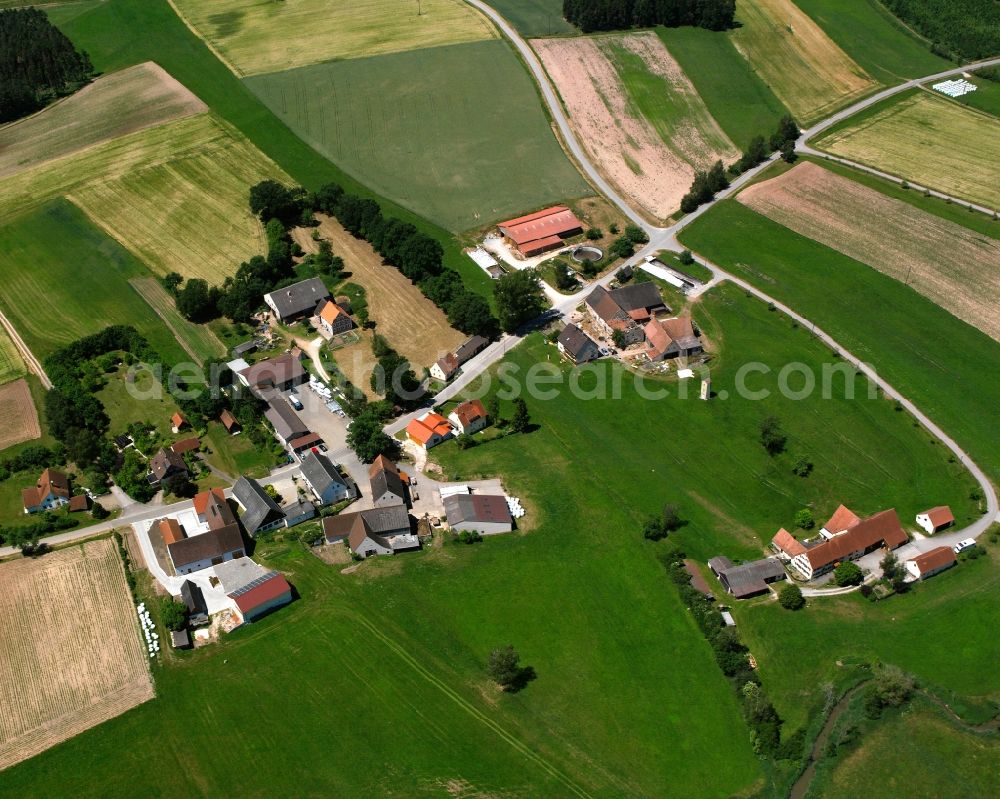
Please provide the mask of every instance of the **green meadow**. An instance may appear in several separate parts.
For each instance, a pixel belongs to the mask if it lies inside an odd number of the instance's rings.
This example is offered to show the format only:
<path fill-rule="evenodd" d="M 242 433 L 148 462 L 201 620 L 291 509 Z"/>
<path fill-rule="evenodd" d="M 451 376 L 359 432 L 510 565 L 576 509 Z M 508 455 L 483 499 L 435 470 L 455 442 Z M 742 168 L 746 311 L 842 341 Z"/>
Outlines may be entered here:
<path fill-rule="evenodd" d="M 995 480 L 1000 478 L 1000 433 L 995 422 L 1000 344 L 897 281 L 771 221 L 732 200 L 723 201 L 681 233 L 682 242 L 696 252 L 749 281 L 817 323 L 859 358 L 874 365 L 880 374 L 958 441 Z"/>
<path fill-rule="evenodd" d="M 563 18 L 562 0 L 491 0 L 490 5 L 512 24 L 524 38 L 578 33 L 577 29 Z"/>
<path fill-rule="evenodd" d="M 549 203 L 593 194 L 561 150 L 544 113 L 530 77 L 506 41 L 492 40 L 320 64 L 244 79 L 247 86 L 304 141 L 381 194 L 455 232 L 486 226 L 490 222 L 528 212 Z"/>

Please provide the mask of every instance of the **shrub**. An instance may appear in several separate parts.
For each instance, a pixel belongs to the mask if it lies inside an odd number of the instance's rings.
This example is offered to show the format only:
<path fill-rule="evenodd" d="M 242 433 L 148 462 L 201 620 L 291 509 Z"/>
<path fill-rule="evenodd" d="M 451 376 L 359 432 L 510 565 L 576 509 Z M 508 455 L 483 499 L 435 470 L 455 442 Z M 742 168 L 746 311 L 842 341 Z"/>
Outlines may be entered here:
<path fill-rule="evenodd" d="M 794 474 L 800 477 L 807 477 L 813 469 L 813 463 L 805 457 L 799 457 L 797 460 L 792 470 Z"/>
<path fill-rule="evenodd" d="M 811 510 L 807 508 L 803 508 L 795 514 L 794 520 L 796 527 L 806 530 L 812 529 L 815 525 L 815 521 Z"/>
<path fill-rule="evenodd" d="M 477 531 L 472 531 L 466 530 L 460 532 L 457 538 L 459 542 L 469 545 L 483 541 L 483 536 Z"/>
<path fill-rule="evenodd" d="M 600 228 L 592 227 L 586 231 L 586 238 L 589 240 L 597 240 L 603 237 L 603 232 Z"/>
<path fill-rule="evenodd" d="M 800 588 L 795 584 L 789 583 L 782 588 L 779 593 L 779 602 L 783 608 L 794 611 L 803 608 L 806 602 Z"/>
<path fill-rule="evenodd" d="M 780 420 L 775 416 L 771 415 L 762 421 L 760 427 L 760 439 L 761 443 L 769 454 L 774 456 L 784 451 L 787 442 L 787 438 L 781 426 Z"/>
<path fill-rule="evenodd" d="M 837 566 L 834 572 L 834 582 L 839 586 L 844 587 L 854 585 L 859 585 L 863 579 L 863 573 L 859 566 L 853 562 L 847 561 Z"/>

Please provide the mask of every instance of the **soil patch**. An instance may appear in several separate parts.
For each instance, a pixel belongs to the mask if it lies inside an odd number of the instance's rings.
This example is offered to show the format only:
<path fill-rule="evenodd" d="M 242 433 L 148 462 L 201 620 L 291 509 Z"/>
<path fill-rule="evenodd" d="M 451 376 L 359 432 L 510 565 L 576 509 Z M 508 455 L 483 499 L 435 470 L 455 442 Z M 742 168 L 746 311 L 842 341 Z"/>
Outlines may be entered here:
<path fill-rule="evenodd" d="M 38 416 L 27 381 L 23 378 L 0 387 L 0 418 L 3 422 L 0 426 L 0 450 L 27 441 L 39 438 L 42 435 Z"/>

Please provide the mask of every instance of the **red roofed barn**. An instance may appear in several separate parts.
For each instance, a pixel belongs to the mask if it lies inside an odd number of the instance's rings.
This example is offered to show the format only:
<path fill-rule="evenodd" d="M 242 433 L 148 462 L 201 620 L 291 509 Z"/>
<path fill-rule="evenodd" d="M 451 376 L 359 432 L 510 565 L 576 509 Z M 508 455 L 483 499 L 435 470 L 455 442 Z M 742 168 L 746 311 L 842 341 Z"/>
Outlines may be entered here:
<path fill-rule="evenodd" d="M 929 534 L 935 533 L 950 526 L 955 522 L 955 518 L 949 506 L 938 506 L 916 515 L 916 523 Z"/>
<path fill-rule="evenodd" d="M 551 207 L 534 213 L 499 223 L 498 227 L 503 235 L 512 242 L 516 249 L 525 257 L 531 257 L 563 245 L 563 239 L 582 233 L 582 224 L 568 207 L 559 205 Z"/>

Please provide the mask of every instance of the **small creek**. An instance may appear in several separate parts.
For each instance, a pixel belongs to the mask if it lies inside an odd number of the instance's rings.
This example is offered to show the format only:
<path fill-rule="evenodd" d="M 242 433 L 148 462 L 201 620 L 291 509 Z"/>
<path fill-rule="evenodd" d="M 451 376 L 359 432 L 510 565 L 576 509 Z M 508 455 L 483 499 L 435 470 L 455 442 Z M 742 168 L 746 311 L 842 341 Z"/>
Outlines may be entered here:
<path fill-rule="evenodd" d="M 836 723 L 854 696 L 867 684 L 863 683 L 848 691 L 834 706 L 815 741 L 809 756 L 808 764 L 802 773 L 794 783 L 789 794 L 789 799 L 803 799 L 806 795 L 816 771 L 817 762 L 825 748 L 828 740 Z"/>

